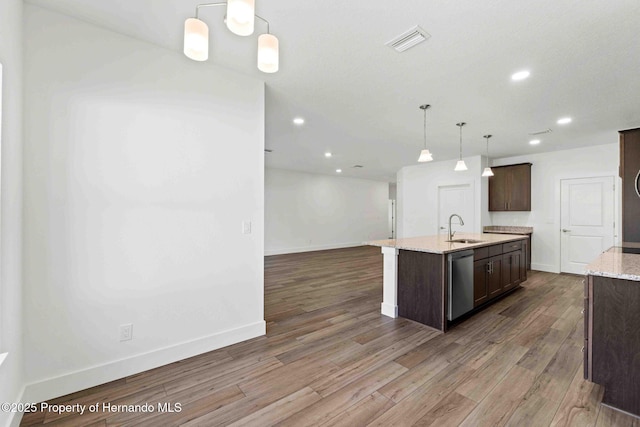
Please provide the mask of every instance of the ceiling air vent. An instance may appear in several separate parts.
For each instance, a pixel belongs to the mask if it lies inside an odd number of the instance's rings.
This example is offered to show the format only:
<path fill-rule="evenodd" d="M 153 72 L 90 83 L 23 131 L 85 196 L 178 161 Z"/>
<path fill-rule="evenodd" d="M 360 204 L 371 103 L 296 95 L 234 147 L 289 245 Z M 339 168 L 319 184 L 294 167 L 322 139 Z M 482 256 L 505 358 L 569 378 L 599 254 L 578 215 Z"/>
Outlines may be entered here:
<path fill-rule="evenodd" d="M 548 129 L 541 131 L 540 131 L 529 133 L 529 135 L 533 136 L 545 134 L 553 132 L 552 131 L 552 129 L 548 128 Z"/>
<path fill-rule="evenodd" d="M 394 49 L 398 52 L 403 52 L 416 45 L 427 40 L 430 36 L 426 31 L 418 26 L 416 26 L 403 33 L 391 40 L 384 44 Z"/>
<path fill-rule="evenodd" d="M 363 166 L 361 165 L 353 165 L 352 168 L 363 168 Z"/>

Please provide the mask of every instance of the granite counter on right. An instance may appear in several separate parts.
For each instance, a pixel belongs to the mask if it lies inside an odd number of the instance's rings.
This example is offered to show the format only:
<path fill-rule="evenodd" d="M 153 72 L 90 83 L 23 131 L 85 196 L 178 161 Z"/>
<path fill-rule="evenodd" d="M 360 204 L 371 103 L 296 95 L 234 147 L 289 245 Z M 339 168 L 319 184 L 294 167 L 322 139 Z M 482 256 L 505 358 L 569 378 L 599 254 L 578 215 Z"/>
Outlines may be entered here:
<path fill-rule="evenodd" d="M 640 243 L 623 243 L 604 252 L 586 268 L 584 312 L 584 378 L 604 387 L 603 404 L 639 417 L 640 415 Z"/>

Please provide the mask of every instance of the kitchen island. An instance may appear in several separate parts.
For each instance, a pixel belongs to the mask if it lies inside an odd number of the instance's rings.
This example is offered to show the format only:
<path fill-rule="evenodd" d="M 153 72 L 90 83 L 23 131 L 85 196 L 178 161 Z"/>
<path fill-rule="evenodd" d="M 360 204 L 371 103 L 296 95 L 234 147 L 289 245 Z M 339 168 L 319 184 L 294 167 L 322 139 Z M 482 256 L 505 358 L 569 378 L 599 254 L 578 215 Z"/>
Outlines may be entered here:
<path fill-rule="evenodd" d="M 451 324 L 451 304 L 455 303 L 449 296 L 450 282 L 449 255 L 457 253 L 472 253 L 472 297 L 470 314 L 493 302 L 497 298 L 516 289 L 526 278 L 526 265 L 523 248 L 527 238 L 521 235 L 495 234 L 478 234 L 463 233 L 455 235 L 454 242 L 449 242 L 446 235 L 430 236 L 372 241 L 367 244 L 383 248 L 383 300 L 381 306 L 381 313 L 390 317 L 403 317 L 411 319 L 445 332 Z"/>
<path fill-rule="evenodd" d="M 584 318 L 584 378 L 604 386 L 603 404 L 640 417 L 640 243 L 624 243 L 620 246 L 612 247 L 587 266 L 585 285 Z"/>

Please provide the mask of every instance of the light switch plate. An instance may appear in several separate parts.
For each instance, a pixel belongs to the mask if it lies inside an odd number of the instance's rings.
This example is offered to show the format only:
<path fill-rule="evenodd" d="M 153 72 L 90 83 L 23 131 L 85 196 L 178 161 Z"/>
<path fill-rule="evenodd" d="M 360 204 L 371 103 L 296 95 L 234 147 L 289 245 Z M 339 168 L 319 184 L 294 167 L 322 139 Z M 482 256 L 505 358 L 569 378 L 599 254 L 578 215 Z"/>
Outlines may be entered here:
<path fill-rule="evenodd" d="M 242 233 L 245 234 L 251 234 L 251 221 L 243 221 L 242 224 Z"/>

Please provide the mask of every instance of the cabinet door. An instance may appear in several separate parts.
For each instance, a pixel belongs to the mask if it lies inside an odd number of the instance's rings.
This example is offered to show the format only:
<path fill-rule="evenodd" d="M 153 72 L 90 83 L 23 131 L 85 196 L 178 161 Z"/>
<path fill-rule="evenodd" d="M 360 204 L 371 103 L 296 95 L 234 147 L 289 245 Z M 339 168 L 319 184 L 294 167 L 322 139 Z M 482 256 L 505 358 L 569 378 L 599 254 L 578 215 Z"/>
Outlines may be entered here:
<path fill-rule="evenodd" d="M 488 260 L 491 264 L 490 272 L 487 276 L 487 289 L 488 287 L 489 298 L 495 297 L 502 293 L 502 255 L 498 255 L 493 257 Z"/>
<path fill-rule="evenodd" d="M 512 211 L 531 211 L 531 164 L 523 164 L 521 165 L 515 165 L 504 169 L 508 169 L 507 187 L 508 195 L 506 196 L 507 210 Z"/>
<path fill-rule="evenodd" d="M 524 246 L 521 253 L 520 262 L 520 283 L 521 283 L 527 280 L 528 259 L 527 252 L 527 246 Z"/>
<path fill-rule="evenodd" d="M 507 210 L 507 202 L 506 198 L 507 190 L 507 168 L 502 167 L 493 169 L 494 175 L 495 176 L 489 177 L 489 211 L 503 211 Z"/>
<path fill-rule="evenodd" d="M 521 266 L 522 262 L 522 251 L 516 251 L 511 253 L 510 265 L 511 267 L 511 287 L 514 287 L 518 285 L 522 282 Z"/>
<path fill-rule="evenodd" d="M 507 253 L 502 256 L 502 280 L 501 282 L 503 291 L 510 289 L 515 285 L 513 285 L 512 268 L 512 253 Z"/>
<path fill-rule="evenodd" d="M 487 276 L 489 269 L 489 263 L 487 259 L 482 260 L 474 262 L 474 308 L 482 304 L 488 300 Z"/>

